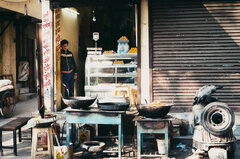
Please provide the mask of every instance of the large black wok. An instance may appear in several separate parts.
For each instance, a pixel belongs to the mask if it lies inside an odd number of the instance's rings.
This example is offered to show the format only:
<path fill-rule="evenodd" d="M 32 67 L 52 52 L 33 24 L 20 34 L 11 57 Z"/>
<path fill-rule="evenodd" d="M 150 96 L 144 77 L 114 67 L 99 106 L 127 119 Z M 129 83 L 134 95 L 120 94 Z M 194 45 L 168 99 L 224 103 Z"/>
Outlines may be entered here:
<path fill-rule="evenodd" d="M 155 105 L 141 104 L 137 104 L 136 106 L 140 116 L 143 116 L 151 118 L 164 118 L 169 112 L 171 108 L 171 105 L 167 106 Z"/>
<path fill-rule="evenodd" d="M 95 98 L 91 97 L 84 97 L 78 96 L 80 97 L 72 97 L 62 98 L 63 101 L 65 105 L 66 105 L 74 109 L 86 109 L 94 103 L 96 99 L 96 96 Z"/>
<path fill-rule="evenodd" d="M 98 101 L 98 108 L 102 110 L 111 111 L 126 111 L 128 109 L 129 105 L 129 103 L 125 102 L 109 102 L 99 103 Z"/>

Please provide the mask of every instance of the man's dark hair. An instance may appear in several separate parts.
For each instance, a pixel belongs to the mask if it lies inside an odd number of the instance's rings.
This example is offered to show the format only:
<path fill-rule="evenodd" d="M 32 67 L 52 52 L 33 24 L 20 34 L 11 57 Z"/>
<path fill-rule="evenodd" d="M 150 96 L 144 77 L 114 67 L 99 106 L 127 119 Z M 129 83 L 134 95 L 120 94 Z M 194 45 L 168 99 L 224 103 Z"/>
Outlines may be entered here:
<path fill-rule="evenodd" d="M 61 47 L 65 44 L 69 44 L 69 42 L 65 39 L 61 41 Z"/>

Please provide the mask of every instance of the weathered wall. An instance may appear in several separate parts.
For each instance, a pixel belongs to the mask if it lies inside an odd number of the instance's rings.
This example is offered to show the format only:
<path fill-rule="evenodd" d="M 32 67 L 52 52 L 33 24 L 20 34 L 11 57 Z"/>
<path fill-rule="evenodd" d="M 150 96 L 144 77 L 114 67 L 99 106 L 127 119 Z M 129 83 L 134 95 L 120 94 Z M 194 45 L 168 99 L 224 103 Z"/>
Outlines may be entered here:
<path fill-rule="evenodd" d="M 6 9 L 14 11 L 20 13 L 25 14 L 25 3 L 27 7 L 27 11 L 28 15 L 34 17 L 38 19 L 41 19 L 41 9 L 42 11 L 41 4 L 38 0 L 29 0 L 23 1 L 25 0 L 20 0 L 20 2 L 15 2 L 18 0 L 16 0 L 13 2 L 7 2 L 5 1 L 9 1 L 8 0 L 4 1 L 0 1 L 0 7 Z"/>
<path fill-rule="evenodd" d="M 4 33 L 0 38 L 0 74 L 12 74 L 14 78 L 14 85 L 16 85 L 16 46 L 14 41 L 15 39 L 15 28 L 13 24 L 10 24 L 8 28 L 6 29 Z M 3 27 L 6 26 L 7 22 L 0 24 L 2 30 Z"/>
<path fill-rule="evenodd" d="M 141 0 L 141 11 L 140 16 L 141 20 L 141 33 L 140 31 L 141 37 L 141 41 L 140 45 L 141 49 L 141 102 L 144 103 L 146 98 L 149 102 L 150 98 L 150 86 L 149 88 L 150 83 L 149 78 L 150 80 L 149 73 L 149 28 L 148 9 L 148 0 Z"/>

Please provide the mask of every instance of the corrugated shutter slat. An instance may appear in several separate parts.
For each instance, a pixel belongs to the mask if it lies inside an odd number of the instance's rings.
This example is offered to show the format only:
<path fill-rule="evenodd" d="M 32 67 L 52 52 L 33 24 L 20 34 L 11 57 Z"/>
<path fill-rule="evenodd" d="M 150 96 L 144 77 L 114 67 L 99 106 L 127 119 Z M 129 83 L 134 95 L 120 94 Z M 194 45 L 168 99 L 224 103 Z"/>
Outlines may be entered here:
<path fill-rule="evenodd" d="M 152 71 L 153 101 L 159 100 L 166 103 L 174 103 L 178 110 L 191 110 L 193 100 L 195 93 L 199 87 L 208 84 L 223 85 L 225 88 L 217 92 L 216 95 L 221 101 L 225 102 L 238 111 L 240 107 L 240 1 L 196 1 L 180 0 L 176 1 L 172 0 L 152 0 L 151 6 L 152 46 Z"/>

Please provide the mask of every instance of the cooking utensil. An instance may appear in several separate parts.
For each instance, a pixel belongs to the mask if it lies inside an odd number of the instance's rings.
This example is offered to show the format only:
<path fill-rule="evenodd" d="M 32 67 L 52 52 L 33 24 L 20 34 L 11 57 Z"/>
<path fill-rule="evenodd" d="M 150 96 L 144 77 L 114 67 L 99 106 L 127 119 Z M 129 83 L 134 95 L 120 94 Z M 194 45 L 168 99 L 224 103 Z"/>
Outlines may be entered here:
<path fill-rule="evenodd" d="M 146 98 L 145 101 L 147 105 L 148 103 L 147 99 Z"/>
<path fill-rule="evenodd" d="M 64 103 L 65 104 L 70 107 L 74 109 L 86 109 L 95 102 L 96 98 L 95 96 L 95 98 L 89 97 L 85 97 L 79 96 L 77 97 L 72 97 L 62 98 L 62 99 Z"/>
<path fill-rule="evenodd" d="M 53 120 L 51 121 L 41 122 L 39 123 L 37 122 L 35 127 L 40 128 L 45 128 L 50 127 L 53 122 L 56 122 Z"/>
<path fill-rule="evenodd" d="M 62 151 L 61 146 L 59 142 L 58 138 L 56 134 L 56 132 L 53 125 L 51 126 L 52 128 L 52 130 L 54 134 L 55 138 L 56 139 L 59 150 L 61 158 L 64 159 L 64 157 Z"/>
<path fill-rule="evenodd" d="M 172 106 L 172 105 L 167 106 L 155 105 L 141 104 L 137 104 L 136 107 L 138 111 L 140 116 L 143 116 L 151 118 L 164 118 L 169 112 Z"/>
<path fill-rule="evenodd" d="M 111 111 L 126 111 L 128 109 L 129 105 L 129 103 L 121 102 L 106 102 L 102 103 L 98 103 L 98 108 L 102 110 Z"/>

